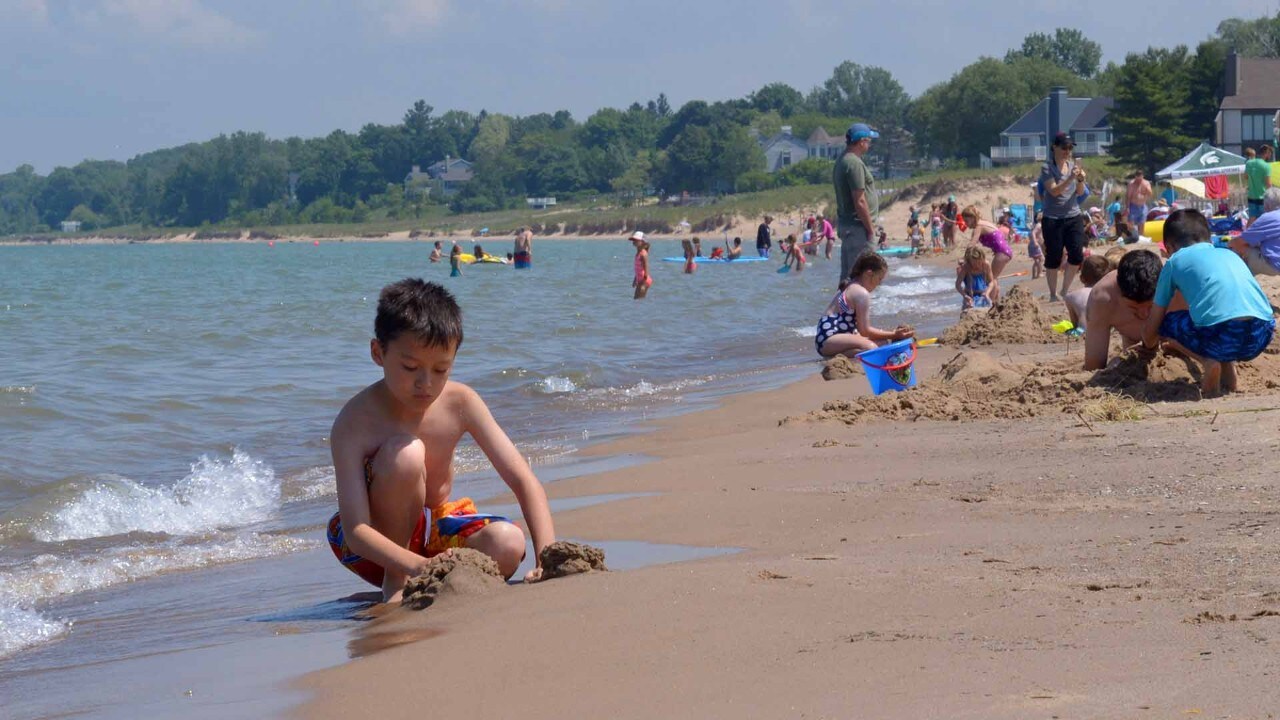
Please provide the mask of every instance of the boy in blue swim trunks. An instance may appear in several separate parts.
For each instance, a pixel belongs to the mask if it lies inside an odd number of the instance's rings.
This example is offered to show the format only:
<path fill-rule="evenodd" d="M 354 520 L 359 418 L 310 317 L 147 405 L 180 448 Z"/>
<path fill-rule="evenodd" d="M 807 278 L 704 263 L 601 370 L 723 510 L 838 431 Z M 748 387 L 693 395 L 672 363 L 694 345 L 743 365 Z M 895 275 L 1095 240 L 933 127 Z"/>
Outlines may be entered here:
<path fill-rule="evenodd" d="M 516 447 L 498 425 L 477 392 L 448 378 L 463 337 L 461 312 L 452 295 L 440 285 L 409 278 L 382 288 L 370 348 L 372 361 L 383 369 L 383 378 L 357 393 L 340 411 L 331 431 L 331 448 L 336 476 L 339 512 L 330 519 L 327 535 L 333 552 L 348 569 L 382 589 L 384 602 L 398 602 L 407 580 L 425 570 L 428 558 L 459 546 L 479 550 L 493 558 L 506 578 L 514 574 L 524 555 L 526 544 L 523 531 L 503 517 L 479 514 L 468 498 L 451 501 L 453 453 L 464 432 L 470 435 L 514 493 L 532 536 L 535 555 L 556 539 L 545 492 Z M 541 578 L 541 567 L 526 575 L 527 582 Z"/>
<path fill-rule="evenodd" d="M 1203 365 L 1202 390 L 1206 396 L 1217 395 L 1221 390 L 1234 391 L 1237 383 L 1235 363 L 1254 359 L 1271 343 L 1275 322 L 1269 301 L 1242 259 L 1232 251 L 1213 247 L 1207 219 L 1193 208 L 1171 213 L 1164 225 L 1165 252 L 1169 257 L 1159 275 L 1152 310 L 1143 331 L 1143 348 L 1154 352 L 1160 336 L 1166 338 Z M 1187 310 L 1167 312 L 1175 292 L 1181 292 L 1188 306 Z"/>

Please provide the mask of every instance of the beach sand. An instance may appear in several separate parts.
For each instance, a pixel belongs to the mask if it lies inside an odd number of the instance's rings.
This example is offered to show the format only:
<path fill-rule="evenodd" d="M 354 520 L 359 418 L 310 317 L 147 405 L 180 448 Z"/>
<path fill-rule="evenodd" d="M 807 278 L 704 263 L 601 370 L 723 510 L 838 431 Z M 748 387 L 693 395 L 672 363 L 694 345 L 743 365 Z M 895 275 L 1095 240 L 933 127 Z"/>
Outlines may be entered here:
<path fill-rule="evenodd" d="M 850 423 L 823 410 L 832 403 L 858 403 L 867 391 L 862 376 L 824 382 L 816 364 L 812 377 L 779 390 L 734 397 L 716 409 L 660 422 L 653 431 L 594 449 L 593 453 L 640 453 L 652 462 L 549 485 L 553 498 L 619 493 L 654 493 L 556 514 L 558 536 L 584 541 L 634 540 L 741 549 L 721 557 L 620 572 L 594 573 L 439 601 L 423 612 L 394 608 L 360 630 L 349 648 L 359 659 L 300 681 L 315 696 L 295 714 L 310 718 L 492 713 L 524 717 L 800 718 L 1267 717 L 1280 706 L 1280 662 L 1271 646 L 1280 640 L 1280 523 L 1278 519 L 1280 394 L 1264 383 L 1253 391 L 1211 401 L 1138 403 L 1140 419 L 1107 421 L 1068 404 L 962 422 L 881 413 Z M 1001 392 L 1001 367 L 1061 367 L 1060 382 L 1081 359 L 1081 344 L 921 348 L 918 369 L 929 389 L 945 364 L 977 394 L 1010 409 L 1022 401 Z"/>

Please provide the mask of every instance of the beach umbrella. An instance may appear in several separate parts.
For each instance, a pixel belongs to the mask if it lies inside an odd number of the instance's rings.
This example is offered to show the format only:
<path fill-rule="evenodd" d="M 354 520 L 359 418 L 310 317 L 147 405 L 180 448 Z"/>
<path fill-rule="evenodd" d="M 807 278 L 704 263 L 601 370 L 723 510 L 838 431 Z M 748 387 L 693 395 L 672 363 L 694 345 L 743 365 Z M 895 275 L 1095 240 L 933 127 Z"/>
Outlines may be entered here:
<path fill-rule="evenodd" d="M 1201 199 L 1207 198 L 1205 185 L 1201 180 L 1190 177 L 1185 177 L 1172 180 L 1171 183 L 1172 186 Z"/>
<path fill-rule="evenodd" d="M 1239 175 L 1245 172 L 1246 158 L 1202 142 L 1198 147 L 1176 162 L 1156 173 L 1157 178 L 1177 179 L 1206 177 L 1217 175 Z"/>

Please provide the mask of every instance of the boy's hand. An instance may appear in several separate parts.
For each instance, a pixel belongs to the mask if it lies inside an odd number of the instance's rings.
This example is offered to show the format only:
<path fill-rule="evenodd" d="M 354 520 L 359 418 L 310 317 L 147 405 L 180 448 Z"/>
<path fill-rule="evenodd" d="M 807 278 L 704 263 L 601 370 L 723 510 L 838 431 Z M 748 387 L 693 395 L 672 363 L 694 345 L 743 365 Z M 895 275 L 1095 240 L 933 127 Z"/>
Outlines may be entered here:
<path fill-rule="evenodd" d="M 523 580 L 526 583 L 535 583 L 541 580 L 543 576 L 543 569 L 540 567 L 535 567 L 526 573 Z"/>

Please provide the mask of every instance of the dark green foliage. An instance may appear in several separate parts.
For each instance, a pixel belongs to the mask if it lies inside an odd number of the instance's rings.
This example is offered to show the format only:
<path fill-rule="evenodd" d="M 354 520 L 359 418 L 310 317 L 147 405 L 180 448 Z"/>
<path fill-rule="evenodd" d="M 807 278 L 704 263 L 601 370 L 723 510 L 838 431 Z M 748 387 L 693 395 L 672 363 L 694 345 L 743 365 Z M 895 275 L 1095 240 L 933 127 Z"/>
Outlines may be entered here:
<path fill-rule="evenodd" d="M 1115 107 L 1110 116 L 1116 137 L 1110 149 L 1110 153 L 1122 161 L 1143 169 L 1151 176 L 1160 168 L 1176 160 L 1197 143 L 1197 139 L 1186 134 L 1189 105 L 1189 69 L 1192 62 L 1184 45 L 1171 49 L 1149 49 L 1143 54 L 1129 54 L 1119 71 Z"/>
<path fill-rule="evenodd" d="M 1041 33 L 1033 33 L 1025 37 L 1020 50 L 1010 50 L 1005 57 L 1006 62 L 1012 62 L 1021 58 L 1033 58 L 1048 61 L 1082 78 L 1091 78 L 1099 72 L 1102 49 L 1099 44 L 1087 38 L 1078 29 L 1057 28 L 1052 36 Z"/>

